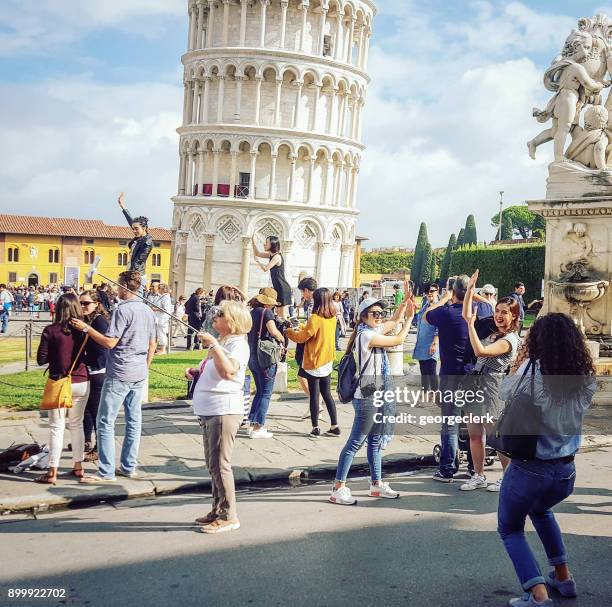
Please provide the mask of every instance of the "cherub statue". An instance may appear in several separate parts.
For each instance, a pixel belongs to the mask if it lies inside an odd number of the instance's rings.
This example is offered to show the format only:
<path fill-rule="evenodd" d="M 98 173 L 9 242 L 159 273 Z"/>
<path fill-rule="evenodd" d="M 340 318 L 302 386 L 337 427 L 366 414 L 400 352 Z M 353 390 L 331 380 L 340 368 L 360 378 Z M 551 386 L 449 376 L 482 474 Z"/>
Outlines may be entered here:
<path fill-rule="evenodd" d="M 588 106 L 584 114 L 584 129 L 576 124 L 571 132 L 572 142 L 567 149 L 565 155 L 567 159 L 577 161 L 589 168 L 601 170 L 606 170 L 606 151 L 610 140 L 608 128 L 609 113 L 603 105 Z"/>
<path fill-rule="evenodd" d="M 543 111 L 534 107 L 533 114 L 539 122 L 543 123 L 552 118 L 552 127 L 545 130 L 527 143 L 530 156 L 535 159 L 536 148 L 543 143 L 554 140 L 554 158 L 556 162 L 566 161 L 564 154 L 565 143 L 572 128 L 577 122 L 581 109 L 589 99 L 611 83 L 598 82 L 592 78 L 582 64 L 590 57 L 593 45 L 593 36 L 588 32 L 574 29 L 566 41 L 562 54 L 554 60 L 544 76 L 544 83 L 547 89 L 556 92 Z"/>

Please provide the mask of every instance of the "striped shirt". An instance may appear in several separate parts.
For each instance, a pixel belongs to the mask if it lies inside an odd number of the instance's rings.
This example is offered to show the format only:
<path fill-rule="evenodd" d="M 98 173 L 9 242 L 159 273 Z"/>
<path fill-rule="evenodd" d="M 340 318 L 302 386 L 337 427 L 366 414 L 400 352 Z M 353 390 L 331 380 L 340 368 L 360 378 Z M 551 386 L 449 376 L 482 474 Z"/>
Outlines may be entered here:
<path fill-rule="evenodd" d="M 522 341 L 516 332 L 511 332 L 501 337 L 497 337 L 495 333 L 480 341 L 483 346 L 487 346 L 492 344 L 499 339 L 504 339 L 510 344 L 511 348 L 507 353 L 498 356 L 490 357 L 481 356 L 477 358 L 476 369 L 485 369 L 490 373 L 505 373 L 515 358 Z"/>

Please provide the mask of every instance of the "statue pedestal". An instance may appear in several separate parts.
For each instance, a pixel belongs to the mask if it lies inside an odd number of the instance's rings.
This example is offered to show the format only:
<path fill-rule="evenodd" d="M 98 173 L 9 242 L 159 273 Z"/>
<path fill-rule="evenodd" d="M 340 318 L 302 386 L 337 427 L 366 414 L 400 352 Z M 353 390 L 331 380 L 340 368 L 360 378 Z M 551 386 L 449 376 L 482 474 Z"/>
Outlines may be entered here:
<path fill-rule="evenodd" d="M 543 216 L 546 221 L 545 293 L 542 313 L 553 312 L 562 312 L 576 318 L 576 305 L 567 299 L 573 288 L 563 289 L 561 284 L 569 279 L 561 277 L 573 266 L 584 268 L 588 276 L 575 281 L 583 286 L 582 297 L 587 292 L 590 283 L 606 283 L 612 275 L 612 172 L 589 170 L 576 162 L 550 164 L 546 199 L 528 201 L 529 209 Z M 612 287 L 607 285 L 599 296 L 592 301 L 579 300 L 582 308 L 580 312 L 587 336 L 612 336 Z M 573 286 L 571 281 L 566 283 L 569 288 Z"/>

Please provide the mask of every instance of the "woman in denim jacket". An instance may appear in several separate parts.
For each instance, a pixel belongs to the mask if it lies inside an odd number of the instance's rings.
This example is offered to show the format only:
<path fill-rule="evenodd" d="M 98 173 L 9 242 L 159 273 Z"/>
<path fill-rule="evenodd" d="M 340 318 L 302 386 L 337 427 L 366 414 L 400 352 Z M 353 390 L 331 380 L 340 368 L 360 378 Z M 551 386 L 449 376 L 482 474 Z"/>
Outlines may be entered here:
<path fill-rule="evenodd" d="M 574 457 L 580 446 L 583 416 L 590 405 L 596 389 L 593 363 L 584 338 L 574 322 L 566 314 L 552 313 L 539 318 L 529 332 L 525 345 L 527 357 L 535 363 L 534 390 L 534 402 L 542 409 L 542 429 L 538 437 L 536 458 L 528 461 L 512 460 L 503 478 L 498 509 L 498 531 L 514 567 L 525 594 L 508 602 L 513 607 L 553 606 L 553 601 L 548 597 L 547 585 L 566 597 L 576 597 L 576 585 L 568 567 L 568 556 L 552 508 L 572 494 L 575 480 Z M 524 528 L 526 517 L 530 518 L 546 551 L 549 563 L 554 569 L 544 578 L 525 537 Z M 509 400 L 516 390 L 529 394 L 531 389 L 530 381 L 520 381 L 530 361 L 525 359 L 514 375 L 505 378 L 499 393 L 502 399 Z"/>

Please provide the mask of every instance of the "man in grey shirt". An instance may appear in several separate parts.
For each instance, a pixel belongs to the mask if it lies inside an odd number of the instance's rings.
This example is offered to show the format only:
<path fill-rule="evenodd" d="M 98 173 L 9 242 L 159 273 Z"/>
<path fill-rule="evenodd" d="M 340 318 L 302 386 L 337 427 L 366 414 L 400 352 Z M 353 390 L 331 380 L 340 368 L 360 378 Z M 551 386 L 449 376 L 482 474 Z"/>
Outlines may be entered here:
<path fill-rule="evenodd" d="M 156 346 L 155 317 L 151 309 L 134 294 L 140 288 L 140 272 L 129 271 L 119 274 L 119 297 L 122 301 L 113 313 L 105 336 L 82 321 L 72 320 L 73 326 L 88 334 L 97 343 L 108 349 L 105 380 L 103 385 L 97 419 L 97 438 L 99 469 L 97 474 L 83 477 L 80 481 L 88 484 L 115 481 L 115 473 L 135 478 L 142 422 L 141 409 L 142 393 Z M 122 404 L 124 408 L 126 426 L 119 468 L 115 469 L 115 422 Z"/>

